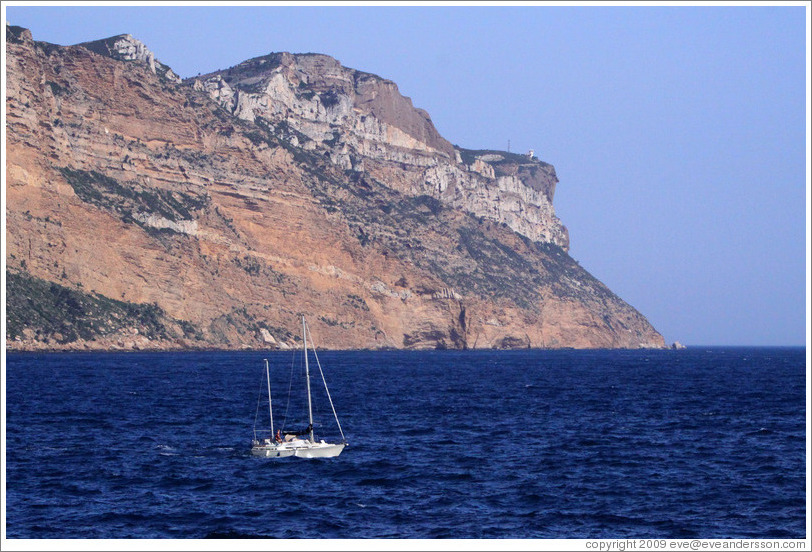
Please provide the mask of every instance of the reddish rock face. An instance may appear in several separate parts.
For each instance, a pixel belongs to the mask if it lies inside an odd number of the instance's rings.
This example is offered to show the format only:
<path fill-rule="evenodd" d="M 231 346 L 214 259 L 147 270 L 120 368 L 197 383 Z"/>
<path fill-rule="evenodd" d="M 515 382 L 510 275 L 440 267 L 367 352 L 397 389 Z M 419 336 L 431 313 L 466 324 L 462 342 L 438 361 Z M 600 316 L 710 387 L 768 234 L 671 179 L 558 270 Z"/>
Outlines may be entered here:
<path fill-rule="evenodd" d="M 663 347 L 663 340 L 646 319 L 585 271 L 567 253 L 567 232 L 551 208 L 556 179 L 552 165 L 504 153 L 455 150 L 435 129 L 426 113 L 413 107 L 392 82 L 345 68 L 328 56 L 273 54 L 232 69 L 177 83 L 172 72 L 141 47 L 100 40 L 95 47 L 61 47 L 33 41 L 22 28 L 7 28 L 7 262 L 8 286 L 8 347 L 17 349 L 285 348 L 297 346 L 298 314 L 307 315 L 318 346 L 328 348 Z M 131 58 L 113 59 L 98 44 L 110 44 Z"/>

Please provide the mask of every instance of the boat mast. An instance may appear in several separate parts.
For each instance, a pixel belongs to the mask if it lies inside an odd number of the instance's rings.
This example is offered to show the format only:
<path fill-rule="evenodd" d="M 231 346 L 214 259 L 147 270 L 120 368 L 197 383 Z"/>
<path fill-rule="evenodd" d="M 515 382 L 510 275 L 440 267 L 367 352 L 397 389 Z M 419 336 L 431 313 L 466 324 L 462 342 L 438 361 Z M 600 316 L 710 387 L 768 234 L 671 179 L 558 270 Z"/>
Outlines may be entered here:
<path fill-rule="evenodd" d="M 274 433 L 273 419 L 272 410 L 272 405 L 270 385 L 269 370 L 268 361 L 269 360 L 265 359 L 266 374 L 268 391 L 269 401 L 270 426 L 271 428 L 271 439 L 273 439 Z"/>
<path fill-rule="evenodd" d="M 305 319 L 303 314 L 302 318 L 303 328 L 304 351 L 306 375 L 308 405 L 310 437 L 310 442 L 314 443 L 313 419 L 312 412 L 311 394 L 309 374 L 309 370 L 307 346 L 307 336 L 306 332 Z"/>

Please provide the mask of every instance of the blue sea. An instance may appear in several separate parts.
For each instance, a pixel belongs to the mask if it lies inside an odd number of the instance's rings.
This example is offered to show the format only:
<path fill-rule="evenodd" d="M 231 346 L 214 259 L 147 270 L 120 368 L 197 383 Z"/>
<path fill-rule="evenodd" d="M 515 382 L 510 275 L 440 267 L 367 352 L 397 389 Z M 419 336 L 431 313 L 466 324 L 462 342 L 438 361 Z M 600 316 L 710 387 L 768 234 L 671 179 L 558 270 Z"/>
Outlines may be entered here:
<path fill-rule="evenodd" d="M 6 354 L 7 538 L 482 538 L 805 538 L 805 450 L 805 348 L 704 348 L 684 350 L 323 352 L 318 355 L 348 445 L 340 457 L 328 459 L 265 459 L 249 454 L 254 428 L 270 429 L 264 359 L 269 359 L 275 428 L 298 429 L 307 424 L 301 363 L 289 352 Z M 316 367 L 311 366 L 316 437 L 341 440 Z"/>

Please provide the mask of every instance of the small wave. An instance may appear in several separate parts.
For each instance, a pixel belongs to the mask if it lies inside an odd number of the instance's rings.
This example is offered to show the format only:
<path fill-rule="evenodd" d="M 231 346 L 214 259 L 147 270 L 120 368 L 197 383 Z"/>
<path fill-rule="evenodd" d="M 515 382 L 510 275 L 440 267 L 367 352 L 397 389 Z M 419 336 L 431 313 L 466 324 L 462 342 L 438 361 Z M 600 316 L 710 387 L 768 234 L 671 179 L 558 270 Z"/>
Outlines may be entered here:
<path fill-rule="evenodd" d="M 620 526 L 631 526 L 644 525 L 646 524 L 646 520 L 639 518 L 613 514 L 597 514 L 594 519 L 600 523 L 606 524 L 616 528 Z"/>
<path fill-rule="evenodd" d="M 68 447 L 64 447 L 46 446 L 43 446 L 39 447 L 35 447 L 43 451 L 52 452 L 58 452 L 60 453 L 69 451 L 71 449 Z"/>
<path fill-rule="evenodd" d="M 697 531 L 692 528 L 677 523 L 672 520 L 661 520 L 653 523 L 653 526 L 657 527 L 660 533 L 668 536 L 668 538 L 694 538 L 698 536 Z"/>
<path fill-rule="evenodd" d="M 524 494 L 523 493 L 521 502 L 523 506 L 532 508 L 533 506 L 546 505 L 552 504 L 556 502 L 556 497 L 548 494 L 533 492 L 528 493 Z"/>
<path fill-rule="evenodd" d="M 274 539 L 278 537 L 270 535 L 251 533 L 247 533 L 231 530 L 215 530 L 202 537 L 208 539 Z"/>
<path fill-rule="evenodd" d="M 774 433 L 773 431 L 767 428 L 762 427 L 757 430 L 753 431 L 750 431 L 745 434 L 748 436 L 760 436 L 773 435 Z"/>
<path fill-rule="evenodd" d="M 419 428 L 412 428 L 403 430 L 401 433 L 406 436 L 417 436 L 424 437 L 436 433 L 436 430 L 432 427 L 425 428 L 421 427 Z"/>
<path fill-rule="evenodd" d="M 779 528 L 775 528 L 767 531 L 763 536 L 759 536 L 759 538 L 780 539 L 803 539 L 805 535 L 801 534 L 795 534 L 788 530 Z"/>
<path fill-rule="evenodd" d="M 398 479 L 380 478 L 369 478 L 361 480 L 358 484 L 364 486 L 396 487 L 406 483 L 405 481 L 399 478 Z"/>
<path fill-rule="evenodd" d="M 149 520 L 149 517 L 142 514 L 129 512 L 104 512 L 106 513 L 97 514 L 91 517 L 95 523 L 110 523 L 139 522 Z"/>
<path fill-rule="evenodd" d="M 159 455 L 164 456 L 175 456 L 180 455 L 176 448 L 166 445 L 159 444 L 154 447 L 157 450 Z"/>
<path fill-rule="evenodd" d="M 444 528 L 434 528 L 429 530 L 427 538 L 436 539 L 443 539 L 452 538 L 455 534 L 448 529 Z"/>
<path fill-rule="evenodd" d="M 213 486 L 213 481 L 208 479 L 198 478 L 181 478 L 169 475 L 160 478 L 156 483 L 165 489 L 187 489 L 191 491 L 210 490 Z"/>
<path fill-rule="evenodd" d="M 469 481 L 473 479 L 472 473 L 465 472 L 460 473 L 450 473 L 446 474 L 443 478 L 448 480 L 465 481 Z"/>

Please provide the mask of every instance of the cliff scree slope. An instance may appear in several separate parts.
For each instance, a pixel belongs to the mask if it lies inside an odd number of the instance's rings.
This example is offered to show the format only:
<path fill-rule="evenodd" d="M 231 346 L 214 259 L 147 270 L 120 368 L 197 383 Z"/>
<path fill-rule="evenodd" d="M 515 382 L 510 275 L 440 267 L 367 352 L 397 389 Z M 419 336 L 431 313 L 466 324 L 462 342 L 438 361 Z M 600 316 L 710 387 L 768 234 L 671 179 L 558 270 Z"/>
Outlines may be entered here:
<path fill-rule="evenodd" d="M 645 318 L 577 264 L 568 254 L 569 236 L 552 208 L 557 176 L 552 166 L 529 155 L 455 147 L 438 133 L 427 113 L 414 107 L 392 81 L 348 68 L 325 55 L 276 53 L 246 61 L 232 68 L 182 80 L 130 34 L 68 47 L 34 41 L 26 29 L 7 27 L 7 142 L 6 175 L 7 348 L 12 349 L 283 349 L 298 346 L 298 315 L 307 315 L 319 346 L 338 349 L 376 348 L 663 347 L 663 339 Z"/>

